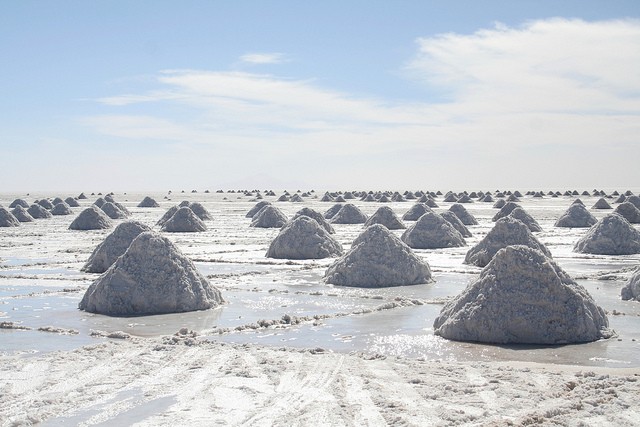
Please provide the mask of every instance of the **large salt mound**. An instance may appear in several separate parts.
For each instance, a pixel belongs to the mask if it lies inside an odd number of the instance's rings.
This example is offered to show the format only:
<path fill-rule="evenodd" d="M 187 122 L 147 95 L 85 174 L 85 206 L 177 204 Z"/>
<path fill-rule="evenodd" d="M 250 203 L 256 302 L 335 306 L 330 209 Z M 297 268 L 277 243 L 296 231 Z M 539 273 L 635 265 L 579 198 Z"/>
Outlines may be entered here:
<path fill-rule="evenodd" d="M 634 223 L 640 223 L 640 211 L 632 202 L 625 201 L 617 206 L 614 211 L 616 213 L 624 217 L 628 221 L 633 224 Z"/>
<path fill-rule="evenodd" d="M 159 207 L 159 205 L 156 200 L 150 197 L 151 196 L 146 196 L 137 206 L 137 207 L 142 208 L 152 208 Z"/>
<path fill-rule="evenodd" d="M 178 209 L 171 218 L 162 225 L 161 230 L 167 232 L 199 232 L 206 231 L 207 228 L 203 221 L 192 211 L 191 207 L 183 206 Z"/>
<path fill-rule="evenodd" d="M 341 244 L 334 239 L 315 219 L 303 215 L 296 218 L 285 225 L 271 243 L 265 257 L 280 259 L 319 259 L 342 255 L 343 251 Z"/>
<path fill-rule="evenodd" d="M 350 250 L 330 266 L 325 273 L 325 281 L 333 285 L 373 288 L 410 285 L 428 283 L 432 281 L 432 275 L 428 264 L 418 256 L 414 254 L 412 250 L 385 227 L 378 223 L 366 228 L 364 232 L 354 240 Z"/>
<path fill-rule="evenodd" d="M 223 302 L 221 295 L 196 268 L 193 263 L 178 250 L 170 240 L 154 232 L 143 232 L 135 238 L 124 254 L 101 276 L 89 287 L 79 305 L 80 310 L 114 316 L 134 316 L 182 312 L 211 309 Z"/>
<path fill-rule="evenodd" d="M 521 207 L 518 207 L 511 211 L 511 212 L 508 216 L 519 220 L 527 226 L 531 232 L 539 232 L 543 230 L 536 220 Z"/>
<path fill-rule="evenodd" d="M 245 217 L 248 218 L 253 218 L 254 215 L 259 212 L 262 208 L 266 206 L 271 205 L 271 202 L 263 200 L 259 202 L 255 205 L 246 213 Z"/>
<path fill-rule="evenodd" d="M 493 222 L 499 221 L 498 220 L 507 216 L 515 209 L 519 207 L 520 207 L 520 205 L 514 202 L 506 202 L 494 216 L 492 219 Z"/>
<path fill-rule="evenodd" d="M 12 209 L 18 206 L 20 206 L 26 209 L 30 206 L 29 205 L 24 199 L 17 198 L 19 199 L 15 199 L 9 206 L 9 209 Z"/>
<path fill-rule="evenodd" d="M 464 225 L 478 225 L 478 223 L 474 216 L 470 214 L 464 206 L 458 203 L 452 205 L 449 209 L 452 212 L 457 216 Z"/>
<path fill-rule="evenodd" d="M 410 247 L 416 249 L 432 249 L 464 246 L 466 243 L 462 235 L 447 221 L 440 215 L 434 212 L 429 212 L 420 217 L 417 222 L 412 225 L 402 234 L 401 239 L 404 242 Z"/>
<path fill-rule="evenodd" d="M 47 210 L 43 207 L 38 204 L 32 204 L 27 210 L 28 213 L 35 219 L 44 219 L 51 218 L 52 214 Z"/>
<path fill-rule="evenodd" d="M 6 208 L 0 207 L 0 227 L 16 227 L 20 225 L 20 221 L 8 210 Z"/>
<path fill-rule="evenodd" d="M 329 222 L 327 222 L 323 215 L 319 212 L 307 207 L 305 207 L 300 210 L 292 217 L 291 221 L 299 217 L 304 216 L 309 217 L 313 219 L 330 234 L 334 234 L 335 231 Z"/>
<path fill-rule="evenodd" d="M 423 215 L 428 212 L 434 212 L 424 203 L 416 203 L 402 216 L 402 220 L 407 221 L 416 221 Z"/>
<path fill-rule="evenodd" d="M 525 245 L 540 251 L 547 256 L 551 257 L 549 250 L 534 236 L 526 225 L 517 219 L 508 216 L 498 220 L 492 229 L 488 232 L 486 236 L 467 252 L 464 263 L 483 267 L 487 265 L 498 251 L 506 246 L 515 245 Z"/>
<path fill-rule="evenodd" d="M 66 202 L 62 201 L 62 202 L 55 204 L 52 210 L 51 209 L 51 214 L 54 215 L 60 216 L 69 215 L 73 214 L 73 213 L 69 206 Z"/>
<path fill-rule="evenodd" d="M 250 227 L 265 228 L 281 228 L 287 221 L 287 217 L 281 210 L 276 207 L 271 205 L 268 205 L 263 208 L 253 217 Z"/>
<path fill-rule="evenodd" d="M 621 296 L 622 300 L 633 300 L 640 301 L 640 269 L 637 269 L 634 273 L 629 280 L 621 290 Z"/>
<path fill-rule="evenodd" d="M 405 229 L 406 227 L 390 207 L 386 206 L 382 206 L 376 210 L 376 212 L 368 218 L 364 225 L 366 228 L 375 224 L 380 224 L 391 230 L 401 229 Z"/>
<path fill-rule="evenodd" d="M 113 226 L 111 219 L 99 208 L 96 206 L 92 205 L 81 212 L 73 221 L 68 228 L 74 230 L 86 230 L 107 229 Z"/>
<path fill-rule="evenodd" d="M 331 223 L 336 224 L 365 224 L 367 217 L 359 208 L 352 204 L 347 203 L 330 219 Z"/>
<path fill-rule="evenodd" d="M 472 237 L 472 234 L 467 227 L 463 224 L 455 213 L 448 210 L 440 214 L 444 219 L 448 222 L 465 238 Z"/>
<path fill-rule="evenodd" d="M 554 224 L 555 227 L 575 228 L 584 227 L 590 227 L 597 223 L 597 219 L 588 211 L 584 205 L 576 203 L 573 203 Z"/>
<path fill-rule="evenodd" d="M 603 309 L 598 306 L 586 290 L 575 282 L 551 259 L 541 252 L 526 246 L 509 246 L 498 251 L 492 261 L 484 268 L 476 281 L 472 283 L 459 295 L 445 305 L 434 323 L 434 334 L 453 340 L 505 344 L 527 344 L 552 345 L 595 341 L 613 336 L 613 331 L 608 328 L 608 320 Z"/>
<path fill-rule="evenodd" d="M 30 222 L 34 221 L 34 219 L 23 206 L 19 205 L 10 211 L 19 222 Z"/>
<path fill-rule="evenodd" d="M 137 221 L 125 221 L 118 225 L 111 234 L 106 237 L 105 240 L 96 247 L 86 263 L 82 268 L 82 271 L 93 273 L 103 273 L 127 250 L 133 240 L 140 234 L 146 231 L 150 231 L 149 227 Z"/>
<path fill-rule="evenodd" d="M 605 255 L 624 255 L 640 253 L 640 232 L 633 227 L 625 218 L 616 213 L 611 213 L 603 218 L 588 230 L 586 234 L 575 244 L 574 249 L 575 252 Z"/>

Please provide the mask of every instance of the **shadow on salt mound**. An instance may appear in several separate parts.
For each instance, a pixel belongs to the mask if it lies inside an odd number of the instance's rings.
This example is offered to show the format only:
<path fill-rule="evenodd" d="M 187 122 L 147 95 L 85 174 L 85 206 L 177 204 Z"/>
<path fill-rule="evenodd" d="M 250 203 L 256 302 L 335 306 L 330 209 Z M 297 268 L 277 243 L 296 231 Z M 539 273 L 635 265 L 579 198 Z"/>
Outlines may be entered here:
<path fill-rule="evenodd" d="M 206 231 L 207 228 L 203 221 L 192 211 L 191 207 L 183 206 L 178 209 L 169 220 L 164 223 L 161 228 L 161 231 L 170 232 L 199 232 Z"/>
<path fill-rule="evenodd" d="M 0 207 L 0 227 L 16 227 L 20 225 L 20 221 L 8 210 L 6 208 Z"/>
<path fill-rule="evenodd" d="M 184 312 L 209 309 L 218 306 L 223 300 L 219 290 L 212 286 L 189 259 L 181 253 L 170 240 L 154 232 L 143 232 L 135 238 L 124 254 L 102 275 L 89 286 L 78 307 L 85 311 L 113 316 L 136 316 Z"/>
<path fill-rule="evenodd" d="M 457 215 L 453 211 L 448 210 L 439 214 L 448 222 L 465 238 L 472 237 L 472 234 L 466 226 L 462 223 Z"/>
<path fill-rule="evenodd" d="M 249 227 L 264 228 L 280 228 L 287 223 L 287 217 L 281 210 L 276 207 L 272 205 L 268 205 L 263 207 L 259 212 L 255 214 Z"/>
<path fill-rule="evenodd" d="M 366 228 L 375 224 L 379 224 L 385 226 L 388 230 L 406 229 L 406 227 L 389 206 L 382 206 L 376 210 L 376 212 L 368 218 L 364 225 Z"/>
<path fill-rule="evenodd" d="M 265 257 L 280 259 L 320 259 L 342 255 L 343 251 L 341 244 L 332 237 L 315 219 L 303 215 L 294 219 L 285 225 L 271 243 Z"/>
<path fill-rule="evenodd" d="M 159 207 L 159 205 L 156 200 L 150 197 L 151 196 L 146 196 L 137 206 L 137 207 L 142 208 L 154 208 Z"/>
<path fill-rule="evenodd" d="M 432 275 L 428 263 L 419 257 L 405 244 L 385 227 L 379 224 L 374 224 L 363 231 L 354 241 L 349 251 L 333 263 L 327 270 L 325 274 L 325 282 L 336 285 L 354 287 L 373 288 L 423 284 L 432 282 Z"/>
<path fill-rule="evenodd" d="M 111 220 L 101 209 L 94 205 L 92 205 L 81 212 L 72 222 L 68 228 L 72 230 L 94 230 L 111 228 L 113 224 Z"/>
<path fill-rule="evenodd" d="M 402 234 L 401 240 L 410 247 L 416 249 L 433 249 L 465 246 L 466 242 L 461 234 L 447 221 L 440 215 L 434 212 L 428 212 L 421 217 Z"/>
<path fill-rule="evenodd" d="M 586 234 L 574 245 L 574 252 L 604 255 L 626 255 L 640 253 L 640 232 L 633 227 L 624 217 L 616 213 L 611 213 L 604 217 L 589 229 Z"/>
<path fill-rule="evenodd" d="M 433 212 L 431 208 L 424 203 L 416 203 L 402 216 L 402 220 L 407 221 L 416 221 L 424 214 L 429 212 Z"/>
<path fill-rule="evenodd" d="M 577 203 L 573 203 L 561 216 L 554 225 L 555 227 L 574 228 L 579 228 L 590 227 L 597 223 L 597 219 L 588 211 L 584 205 Z"/>
<path fill-rule="evenodd" d="M 349 203 L 345 203 L 342 207 L 331 219 L 330 222 L 334 224 L 363 224 L 367 221 L 367 216 L 356 206 Z"/>
<path fill-rule="evenodd" d="M 323 215 L 319 212 L 307 207 L 304 207 L 294 214 L 290 221 L 292 221 L 302 216 L 306 216 L 313 219 L 323 228 L 330 234 L 335 234 L 335 231 L 329 222 L 327 222 Z"/>
<path fill-rule="evenodd" d="M 137 221 L 125 221 L 118 225 L 111 234 L 106 237 L 104 241 L 97 246 L 81 270 L 90 273 L 104 273 L 117 259 L 117 258 L 124 254 L 134 239 L 143 232 L 150 231 L 149 227 Z"/>
<path fill-rule="evenodd" d="M 458 203 L 452 205 L 449 209 L 449 211 L 453 212 L 460 220 L 464 225 L 478 225 L 476 218 L 468 212 L 466 208 L 462 205 Z"/>
<path fill-rule="evenodd" d="M 608 320 L 603 309 L 598 306 L 586 290 L 575 282 L 550 258 L 541 252 L 526 246 L 517 245 L 501 249 L 483 270 L 477 280 L 472 283 L 460 294 L 444 306 L 434 323 L 434 333 L 450 340 L 503 344 L 526 344 L 549 345 L 589 342 L 614 336 L 615 332 L 609 328 Z"/>
<path fill-rule="evenodd" d="M 19 222 L 33 222 L 34 218 L 30 215 L 26 209 L 20 205 L 19 205 L 12 209 L 11 212 L 16 218 Z"/>
<path fill-rule="evenodd" d="M 621 300 L 633 300 L 640 301 L 640 269 L 637 269 L 634 273 L 629 280 L 621 290 Z"/>
<path fill-rule="evenodd" d="M 541 227 L 536 220 L 521 207 L 518 207 L 511 211 L 511 212 L 508 216 L 519 220 L 527 226 L 531 232 L 541 232 L 542 228 Z"/>
<path fill-rule="evenodd" d="M 486 266 L 498 251 L 506 246 L 517 245 L 524 245 L 540 251 L 547 256 L 551 257 L 549 250 L 535 237 L 524 223 L 517 219 L 508 216 L 498 220 L 492 229 L 488 232 L 486 236 L 467 252 L 464 263 L 481 267 Z"/>

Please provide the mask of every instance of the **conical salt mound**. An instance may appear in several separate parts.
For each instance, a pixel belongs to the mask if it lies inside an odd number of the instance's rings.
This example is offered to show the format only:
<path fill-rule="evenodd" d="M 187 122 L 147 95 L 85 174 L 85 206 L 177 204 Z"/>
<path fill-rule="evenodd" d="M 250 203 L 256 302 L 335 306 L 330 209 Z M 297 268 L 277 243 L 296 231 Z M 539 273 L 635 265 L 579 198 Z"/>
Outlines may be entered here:
<path fill-rule="evenodd" d="M 432 282 L 432 275 L 428 264 L 418 256 L 406 245 L 385 227 L 378 223 L 366 228 L 364 232 L 354 240 L 350 250 L 330 266 L 325 273 L 325 282 L 336 285 L 370 288 L 411 285 L 427 283 Z"/>
<path fill-rule="evenodd" d="M 460 220 L 456 214 L 449 210 L 439 214 L 448 222 L 465 238 L 472 237 L 472 234 L 468 229 Z"/>
<path fill-rule="evenodd" d="M 28 212 L 25 208 L 19 205 L 10 211 L 19 222 L 32 222 L 35 220 L 34 219 Z"/>
<path fill-rule="evenodd" d="M 455 194 L 451 193 L 447 194 L 443 201 L 446 202 L 457 202 L 458 199 Z"/>
<path fill-rule="evenodd" d="M 469 195 L 463 194 L 462 196 L 458 198 L 457 203 L 473 203 L 473 201 L 470 197 Z"/>
<path fill-rule="evenodd" d="M 640 210 L 633 204 L 627 201 L 625 201 L 617 206 L 614 210 L 614 212 L 624 217 L 628 221 L 633 224 L 640 223 Z"/>
<path fill-rule="evenodd" d="M 32 204 L 27 210 L 28 213 L 35 219 L 44 219 L 51 218 L 52 214 L 47 210 L 43 207 L 37 204 Z"/>
<path fill-rule="evenodd" d="M 470 214 L 464 206 L 458 203 L 452 205 L 449 209 L 452 212 L 457 216 L 464 225 L 478 225 L 478 223 L 474 216 Z"/>
<path fill-rule="evenodd" d="M 110 202 L 105 202 L 100 208 L 109 218 L 114 219 L 119 219 L 126 218 L 127 215 L 117 206 L 114 203 Z"/>
<path fill-rule="evenodd" d="M 634 273 L 629 280 L 621 290 L 621 300 L 633 300 L 640 301 L 640 269 L 637 269 Z"/>
<path fill-rule="evenodd" d="M 511 217 L 517 219 L 524 223 L 529 229 L 532 232 L 541 232 L 542 228 L 534 218 L 530 215 L 521 207 L 517 207 L 508 215 Z"/>
<path fill-rule="evenodd" d="M 170 240 L 154 232 L 143 232 L 135 238 L 124 254 L 102 275 L 89 287 L 79 305 L 80 310 L 114 316 L 134 316 L 184 312 L 209 309 L 223 303 L 221 295 L 196 268 L 193 263 L 178 250 Z"/>
<path fill-rule="evenodd" d="M 325 219 L 329 220 L 333 218 L 337 212 L 345 205 L 343 204 L 335 204 L 324 213 L 324 215 Z"/>
<path fill-rule="evenodd" d="M 180 206 L 176 205 L 168 209 L 163 215 L 157 222 L 156 225 L 161 226 L 162 226 L 176 213 Z"/>
<path fill-rule="evenodd" d="M 368 218 L 364 225 L 366 228 L 375 224 L 380 224 L 391 230 L 401 229 L 405 229 L 406 227 L 402 222 L 396 215 L 390 207 L 386 206 L 382 206 L 372 215 Z"/>
<path fill-rule="evenodd" d="M 246 213 L 245 217 L 248 218 L 253 218 L 254 215 L 259 212 L 262 208 L 266 206 L 271 205 L 271 202 L 263 200 L 257 203 Z"/>
<path fill-rule="evenodd" d="M 604 217 L 588 230 L 586 235 L 579 240 L 574 247 L 575 252 L 605 255 L 624 255 L 640 253 L 640 232 L 633 227 L 625 218 L 616 213 L 611 213 Z"/>
<path fill-rule="evenodd" d="M 74 214 L 67 203 L 63 201 L 53 206 L 55 207 L 51 210 L 51 214 L 54 215 L 61 216 Z"/>
<path fill-rule="evenodd" d="M 330 202 L 334 200 L 332 196 L 331 198 L 331 195 L 327 193 L 325 193 L 323 197 L 321 199 L 322 202 Z"/>
<path fill-rule="evenodd" d="M 76 199 L 75 199 L 71 197 L 67 197 L 64 201 L 66 202 L 69 207 L 80 207 L 80 206 Z"/>
<path fill-rule="evenodd" d="M 416 249 L 430 249 L 454 247 L 460 247 L 467 244 L 461 234 L 447 221 L 441 216 L 434 212 L 429 212 L 420 217 L 418 221 L 411 226 L 402 234 L 401 239 L 404 242 L 410 247 Z"/>
<path fill-rule="evenodd" d="M 588 211 L 584 205 L 574 203 L 568 208 L 562 216 L 558 219 L 554 225 L 556 227 L 576 228 L 583 227 L 590 227 L 597 223 L 597 219 Z"/>
<path fill-rule="evenodd" d="M 201 203 L 197 202 L 193 202 L 188 205 L 191 210 L 203 221 L 211 220 L 214 218 L 213 217 L 208 211 Z"/>
<path fill-rule="evenodd" d="M 18 206 L 20 206 L 26 209 L 30 206 L 29 205 L 24 199 L 18 199 L 20 198 L 16 199 L 9 205 L 9 209 L 12 209 Z"/>
<path fill-rule="evenodd" d="M 506 202 L 494 216 L 492 219 L 493 222 L 499 221 L 498 220 L 507 216 L 515 209 L 521 206 L 514 202 Z"/>
<path fill-rule="evenodd" d="M 296 218 L 285 225 L 271 243 L 266 255 L 267 258 L 286 259 L 320 259 L 342 255 L 343 251 L 341 244 L 334 239 L 315 219 L 303 215 Z"/>
<path fill-rule="evenodd" d="M 608 320 L 603 309 L 598 306 L 586 290 L 575 282 L 550 258 L 541 252 L 526 246 L 509 246 L 498 251 L 493 259 L 482 271 L 478 279 L 472 283 L 459 295 L 445 305 L 434 323 L 434 333 L 450 340 L 506 344 L 527 344 L 550 345 L 589 342 L 612 337 L 615 333 L 609 329 Z"/>
<path fill-rule="evenodd" d="M 365 224 L 367 217 L 359 208 L 352 204 L 346 203 L 331 219 L 331 223 L 336 224 Z"/>
<path fill-rule="evenodd" d="M 98 207 L 100 207 L 105 203 L 106 203 L 105 199 L 104 199 L 101 197 L 99 197 L 93 204 Z"/>
<path fill-rule="evenodd" d="M 640 209 L 640 197 L 636 195 L 630 195 L 626 200 L 626 202 L 632 203 L 636 208 Z"/>
<path fill-rule="evenodd" d="M 142 208 L 152 208 L 159 207 L 159 204 L 156 202 L 157 201 L 149 196 L 146 196 L 137 206 L 137 207 Z"/>
<path fill-rule="evenodd" d="M 68 228 L 74 230 L 89 230 L 106 229 L 110 228 L 114 225 L 111 220 L 101 209 L 96 206 L 92 205 L 81 212 L 73 221 Z"/>
<path fill-rule="evenodd" d="M 611 205 L 603 198 L 602 197 L 598 199 L 598 200 L 592 207 L 592 209 L 612 209 Z"/>
<path fill-rule="evenodd" d="M 109 202 L 115 205 L 119 210 L 125 214 L 125 217 L 130 215 L 131 214 L 129 210 L 122 204 L 116 201 L 112 195 L 106 195 L 104 198 L 105 202 Z"/>
<path fill-rule="evenodd" d="M 87 196 L 83 193 L 81 193 L 77 198 L 80 200 L 86 200 L 87 198 Z"/>
<path fill-rule="evenodd" d="M 52 208 L 53 210 L 53 205 L 49 200 L 45 199 L 40 199 L 42 200 L 39 200 L 35 203 L 50 211 Z"/>
<path fill-rule="evenodd" d="M 250 227 L 265 228 L 281 228 L 287 221 L 287 217 L 281 210 L 274 206 L 269 205 L 261 209 L 253 218 Z"/>
<path fill-rule="evenodd" d="M 507 202 L 503 199 L 497 199 L 495 203 L 494 203 L 492 207 L 494 208 L 501 209 Z"/>
<path fill-rule="evenodd" d="M 0 227 L 16 227 L 20 225 L 20 221 L 8 210 L 6 208 L 0 207 Z"/>
<path fill-rule="evenodd" d="M 426 204 L 422 203 L 416 203 L 402 216 L 402 220 L 407 221 L 416 221 L 423 215 L 428 212 L 434 212 Z"/>
<path fill-rule="evenodd" d="M 328 223 L 322 214 L 310 208 L 306 207 L 300 210 L 292 217 L 291 221 L 292 221 L 301 216 L 306 216 L 316 220 L 316 222 L 330 234 L 334 234 L 335 231 L 329 222 Z"/>
<path fill-rule="evenodd" d="M 506 246 L 515 245 L 525 245 L 540 251 L 550 258 L 551 256 L 549 250 L 534 236 L 526 225 L 517 219 L 507 216 L 498 220 L 494 226 L 487 234 L 484 238 L 468 251 L 465 257 L 464 263 L 483 267 L 487 265 L 498 251 Z"/>
<path fill-rule="evenodd" d="M 118 225 L 111 234 L 108 235 L 103 242 L 96 247 L 86 263 L 82 268 L 82 271 L 93 273 L 103 273 L 127 250 L 133 240 L 140 234 L 146 231 L 150 231 L 149 227 L 137 221 L 125 221 Z"/>
<path fill-rule="evenodd" d="M 161 228 L 162 231 L 169 232 L 199 232 L 206 231 L 207 228 L 203 221 L 194 213 L 190 207 L 185 206 L 178 209 L 170 219 L 165 222 Z"/>

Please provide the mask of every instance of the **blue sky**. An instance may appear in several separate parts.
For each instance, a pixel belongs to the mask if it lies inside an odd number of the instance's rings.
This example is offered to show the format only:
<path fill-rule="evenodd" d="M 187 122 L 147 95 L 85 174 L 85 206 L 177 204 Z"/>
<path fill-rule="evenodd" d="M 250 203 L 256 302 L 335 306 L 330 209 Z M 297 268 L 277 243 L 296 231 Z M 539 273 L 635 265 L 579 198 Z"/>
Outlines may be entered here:
<path fill-rule="evenodd" d="M 582 189 L 639 187 L 640 121 L 640 1 L 392 1 L 8 1 L 0 2 L 0 148 L 0 192 L 49 190 L 113 191 L 238 188 L 419 189 Z"/>

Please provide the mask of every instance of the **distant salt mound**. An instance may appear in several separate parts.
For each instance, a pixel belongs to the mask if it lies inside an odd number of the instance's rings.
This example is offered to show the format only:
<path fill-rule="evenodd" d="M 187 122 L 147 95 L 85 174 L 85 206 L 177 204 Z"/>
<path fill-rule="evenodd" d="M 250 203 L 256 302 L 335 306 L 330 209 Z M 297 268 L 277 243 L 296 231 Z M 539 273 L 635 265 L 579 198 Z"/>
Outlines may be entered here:
<path fill-rule="evenodd" d="M 66 202 L 69 207 L 80 207 L 80 206 L 76 199 L 75 199 L 71 197 L 67 197 L 64 201 Z"/>
<path fill-rule="evenodd" d="M 113 316 L 135 316 L 184 312 L 209 309 L 217 306 L 223 302 L 220 292 L 199 272 L 191 261 L 179 251 L 170 240 L 154 232 L 143 232 L 136 237 L 123 255 L 102 275 L 88 288 L 79 306 L 80 310 Z"/>
<path fill-rule="evenodd" d="M 213 220 L 213 217 L 209 212 L 201 203 L 197 202 L 193 202 L 188 205 L 188 206 L 202 221 Z"/>
<path fill-rule="evenodd" d="M 624 217 L 628 221 L 633 224 L 640 223 L 640 211 L 633 203 L 626 201 L 617 206 L 614 210 L 614 212 Z"/>
<path fill-rule="evenodd" d="M 457 203 L 473 203 L 473 201 L 469 195 L 463 194 L 462 196 L 458 198 Z"/>
<path fill-rule="evenodd" d="M 592 207 L 592 209 L 612 209 L 611 205 L 603 198 L 602 197 L 597 200 L 597 201 Z"/>
<path fill-rule="evenodd" d="M 342 204 L 335 204 L 324 213 L 324 215 L 325 219 L 329 220 L 333 218 L 338 211 L 345 205 Z"/>
<path fill-rule="evenodd" d="M 464 263 L 481 267 L 485 267 L 499 250 L 507 246 L 516 245 L 524 245 L 540 251 L 550 258 L 551 256 L 549 250 L 535 237 L 524 223 L 512 217 L 508 216 L 498 220 L 492 229 L 488 232 L 486 236 L 467 252 Z"/>
<path fill-rule="evenodd" d="M 476 218 L 468 212 L 466 208 L 462 205 L 458 203 L 452 205 L 449 209 L 452 212 L 457 216 L 464 225 L 478 225 Z"/>
<path fill-rule="evenodd" d="M 325 274 L 325 281 L 333 285 L 369 288 L 374 288 L 422 284 L 432 282 L 432 275 L 428 264 L 418 256 L 414 254 L 412 250 L 385 227 L 379 224 L 373 224 L 355 239 L 349 251 L 333 263 L 327 270 Z"/>
<path fill-rule="evenodd" d="M 328 193 L 325 193 L 321 199 L 320 201 L 325 202 L 329 202 L 334 201 L 333 197 Z"/>
<path fill-rule="evenodd" d="M 131 213 L 124 205 L 118 202 L 114 199 L 113 195 L 109 194 L 104 197 L 105 202 L 109 202 L 113 204 L 118 207 L 119 210 L 123 212 L 125 216 L 129 216 Z"/>
<path fill-rule="evenodd" d="M 111 234 L 108 235 L 103 242 L 98 245 L 90 256 L 88 260 L 82 268 L 82 271 L 93 273 L 103 273 L 122 255 L 126 252 L 133 240 L 140 234 L 146 231 L 150 231 L 149 227 L 137 221 L 125 221 L 118 225 Z"/>
<path fill-rule="evenodd" d="M 162 225 L 161 230 L 167 232 L 199 232 L 206 231 L 207 228 L 203 221 L 195 214 L 191 207 L 183 206 L 178 209 L 169 220 L 168 220 Z"/>
<path fill-rule="evenodd" d="M 246 213 L 245 217 L 248 218 L 253 218 L 254 215 L 259 212 L 262 208 L 266 206 L 271 205 L 271 202 L 264 200 L 257 203 Z"/>
<path fill-rule="evenodd" d="M 484 268 L 476 281 L 472 283 L 459 295 L 445 305 L 434 323 L 434 333 L 450 340 L 504 344 L 525 344 L 548 345 L 588 342 L 611 337 L 615 334 L 609 327 L 608 320 L 603 309 L 598 306 L 586 290 L 575 282 L 550 258 L 543 253 L 527 246 L 509 246 L 498 251 L 490 263 Z"/>
<path fill-rule="evenodd" d="M 508 202 L 518 202 L 520 201 L 520 197 L 522 197 L 523 196 L 518 196 L 514 194 L 509 195 L 506 200 Z"/>
<path fill-rule="evenodd" d="M 492 219 L 493 222 L 495 222 L 502 218 L 503 218 L 507 216 L 515 209 L 519 207 L 520 207 L 520 205 L 514 202 L 506 202 L 500 210 L 496 213 Z"/>
<path fill-rule="evenodd" d="M 26 209 L 30 207 L 29 206 L 28 202 L 23 199 L 17 198 L 19 199 L 15 199 L 9 206 L 9 209 L 12 209 L 18 206 L 20 206 Z"/>
<path fill-rule="evenodd" d="M 47 219 L 52 217 L 52 214 L 47 210 L 43 207 L 37 204 L 32 204 L 27 210 L 28 213 L 35 219 Z"/>
<path fill-rule="evenodd" d="M 575 228 L 586 227 L 590 227 L 597 223 L 597 219 L 588 211 L 584 205 L 573 203 L 554 224 L 555 227 Z"/>
<path fill-rule="evenodd" d="M 629 280 L 621 290 L 621 296 L 622 300 L 633 300 L 640 301 L 640 269 L 637 269 L 634 273 Z"/>
<path fill-rule="evenodd" d="M 18 221 L 22 223 L 23 222 L 32 222 L 35 220 L 34 219 L 23 206 L 19 205 L 17 206 L 11 210 L 11 212 Z"/>
<path fill-rule="evenodd" d="M 416 203 L 402 216 L 402 220 L 407 221 L 416 221 L 424 214 L 429 212 L 433 212 L 432 209 L 423 203 Z"/>
<path fill-rule="evenodd" d="M 267 205 L 262 209 L 253 217 L 250 227 L 265 228 L 280 228 L 287 223 L 287 217 L 281 210 L 276 207 L 271 205 Z"/>
<path fill-rule="evenodd" d="M 439 214 L 447 221 L 465 238 L 472 237 L 472 234 L 467 227 L 463 224 L 455 213 L 449 210 Z"/>
<path fill-rule="evenodd" d="M 94 230 L 111 228 L 113 224 L 110 218 L 98 207 L 92 205 L 81 212 L 73 221 L 68 228 L 74 230 Z"/>
<path fill-rule="evenodd" d="M 336 224 L 365 224 L 367 217 L 359 208 L 352 204 L 347 203 L 330 219 L 331 223 Z"/>
<path fill-rule="evenodd" d="M 76 197 L 80 200 L 84 200 L 88 199 L 87 196 L 83 193 L 82 193 Z"/>
<path fill-rule="evenodd" d="M 111 202 L 104 202 L 100 208 L 109 218 L 114 219 L 121 219 L 127 217 L 126 213 L 121 210 L 118 206 Z"/>
<path fill-rule="evenodd" d="M 55 204 L 51 212 L 52 215 L 60 216 L 69 215 L 73 214 L 73 213 L 69 206 L 66 202 L 62 201 L 62 202 Z"/>
<path fill-rule="evenodd" d="M 10 211 L 3 207 L 0 207 L 0 227 L 16 227 L 20 225 L 20 222 Z"/>
<path fill-rule="evenodd" d="M 508 216 L 519 220 L 527 226 L 531 232 L 541 232 L 542 229 L 538 222 L 529 214 L 521 207 L 518 207 L 511 211 L 511 212 Z"/>
<path fill-rule="evenodd" d="M 364 225 L 365 227 L 369 227 L 375 224 L 379 224 L 384 226 L 390 230 L 405 229 L 406 227 L 390 207 L 386 206 L 382 206 L 376 210 L 376 212 L 368 218 Z"/>
<path fill-rule="evenodd" d="M 586 235 L 579 240 L 574 247 L 575 252 L 605 255 L 624 255 L 640 253 L 640 232 L 633 227 L 625 218 L 616 213 L 610 213 L 599 221 L 587 231 Z"/>
<path fill-rule="evenodd" d="M 464 238 L 453 226 L 440 215 L 434 212 L 429 212 L 420 217 L 417 222 L 412 225 L 402 234 L 401 239 L 404 242 L 410 247 L 416 249 L 430 249 L 454 247 L 459 247 L 467 245 Z"/>
<path fill-rule="evenodd" d="M 146 196 L 137 206 L 137 207 L 142 208 L 153 208 L 160 207 L 160 206 L 155 199 L 151 198 L 150 196 Z"/>
<path fill-rule="evenodd" d="M 337 241 L 314 219 L 304 215 L 296 218 L 285 225 L 271 243 L 265 257 L 280 259 L 320 259 L 342 255 L 343 251 L 341 244 Z"/>
<path fill-rule="evenodd" d="M 323 215 L 319 212 L 307 207 L 305 207 L 295 213 L 291 220 L 292 221 L 301 216 L 306 216 L 316 220 L 316 222 L 330 234 L 334 234 L 335 230 L 334 229 L 329 222 L 327 222 Z"/>

